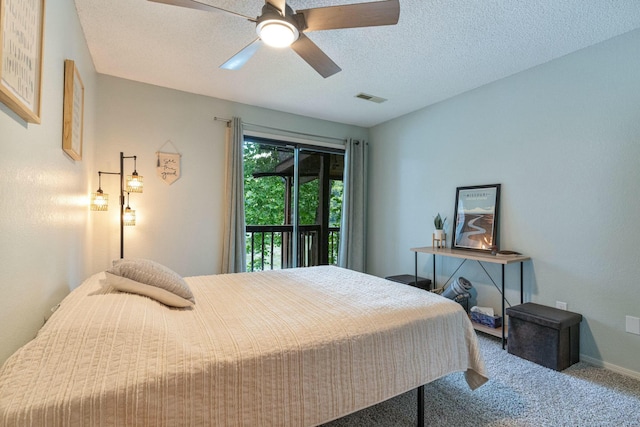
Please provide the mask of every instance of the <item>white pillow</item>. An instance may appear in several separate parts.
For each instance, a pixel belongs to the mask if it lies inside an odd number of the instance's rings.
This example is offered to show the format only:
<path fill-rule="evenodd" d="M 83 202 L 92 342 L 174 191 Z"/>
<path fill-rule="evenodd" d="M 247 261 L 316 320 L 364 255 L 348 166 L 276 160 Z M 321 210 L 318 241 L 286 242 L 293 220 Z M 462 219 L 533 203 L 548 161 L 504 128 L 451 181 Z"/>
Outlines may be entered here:
<path fill-rule="evenodd" d="M 186 307 L 193 306 L 195 302 L 192 292 L 182 277 L 175 272 L 164 266 L 151 260 L 139 259 L 122 259 L 113 262 L 113 267 L 105 272 L 107 283 L 120 291 L 138 294 L 150 297 L 166 305 L 176 307 Z"/>

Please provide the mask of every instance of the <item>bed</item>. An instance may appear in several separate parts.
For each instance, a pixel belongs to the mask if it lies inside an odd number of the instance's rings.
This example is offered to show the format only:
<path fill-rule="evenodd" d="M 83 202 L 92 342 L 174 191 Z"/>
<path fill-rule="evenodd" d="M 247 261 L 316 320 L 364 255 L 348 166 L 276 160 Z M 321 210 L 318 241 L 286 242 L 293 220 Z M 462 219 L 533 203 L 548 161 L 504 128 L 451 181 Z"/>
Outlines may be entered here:
<path fill-rule="evenodd" d="M 184 279 L 196 304 L 183 308 L 171 308 L 152 298 L 121 292 L 105 281 L 106 272 L 93 275 L 69 294 L 35 338 L 9 358 L 0 369 L 0 426 L 60 426 L 64 425 L 125 426 L 213 425 L 218 426 L 316 426 L 380 402 L 454 372 L 463 372 L 472 390 L 484 383 L 487 377 L 474 332 L 464 310 L 459 305 L 440 296 L 419 289 L 337 267 L 325 266 L 276 271 L 189 277 Z"/>

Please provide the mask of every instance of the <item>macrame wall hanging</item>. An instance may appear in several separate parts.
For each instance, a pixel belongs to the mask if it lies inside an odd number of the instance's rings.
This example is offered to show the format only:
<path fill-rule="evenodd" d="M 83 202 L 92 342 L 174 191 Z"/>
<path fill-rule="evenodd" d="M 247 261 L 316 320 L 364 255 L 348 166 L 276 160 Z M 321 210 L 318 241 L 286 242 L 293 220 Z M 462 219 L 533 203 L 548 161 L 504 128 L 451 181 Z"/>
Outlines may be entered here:
<path fill-rule="evenodd" d="M 157 157 L 157 176 L 169 185 L 179 179 L 181 174 L 181 155 L 176 147 L 171 140 L 167 140 L 158 150 L 156 153 Z M 175 152 L 163 152 L 161 151 L 168 143 L 174 148 Z"/>

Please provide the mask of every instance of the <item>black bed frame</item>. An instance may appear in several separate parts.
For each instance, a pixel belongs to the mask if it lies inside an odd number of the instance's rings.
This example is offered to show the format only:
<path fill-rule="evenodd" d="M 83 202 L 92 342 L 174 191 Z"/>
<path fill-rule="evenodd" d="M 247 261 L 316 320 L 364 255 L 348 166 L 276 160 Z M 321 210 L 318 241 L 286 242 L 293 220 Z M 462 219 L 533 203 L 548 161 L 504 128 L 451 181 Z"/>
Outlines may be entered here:
<path fill-rule="evenodd" d="M 424 427 L 424 409 L 425 411 L 424 402 L 424 385 L 417 387 L 417 427 Z"/>

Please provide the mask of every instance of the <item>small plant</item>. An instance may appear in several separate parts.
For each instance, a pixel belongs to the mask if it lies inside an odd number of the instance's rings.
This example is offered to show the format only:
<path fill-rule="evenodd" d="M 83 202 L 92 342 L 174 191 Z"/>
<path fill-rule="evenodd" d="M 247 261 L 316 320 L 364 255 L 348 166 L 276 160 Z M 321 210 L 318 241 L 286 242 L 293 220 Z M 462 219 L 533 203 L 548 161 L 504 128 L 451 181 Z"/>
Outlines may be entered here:
<path fill-rule="evenodd" d="M 436 217 L 434 219 L 434 225 L 436 230 L 443 230 L 446 220 L 446 216 L 443 220 L 441 217 L 439 213 L 438 213 Z"/>

